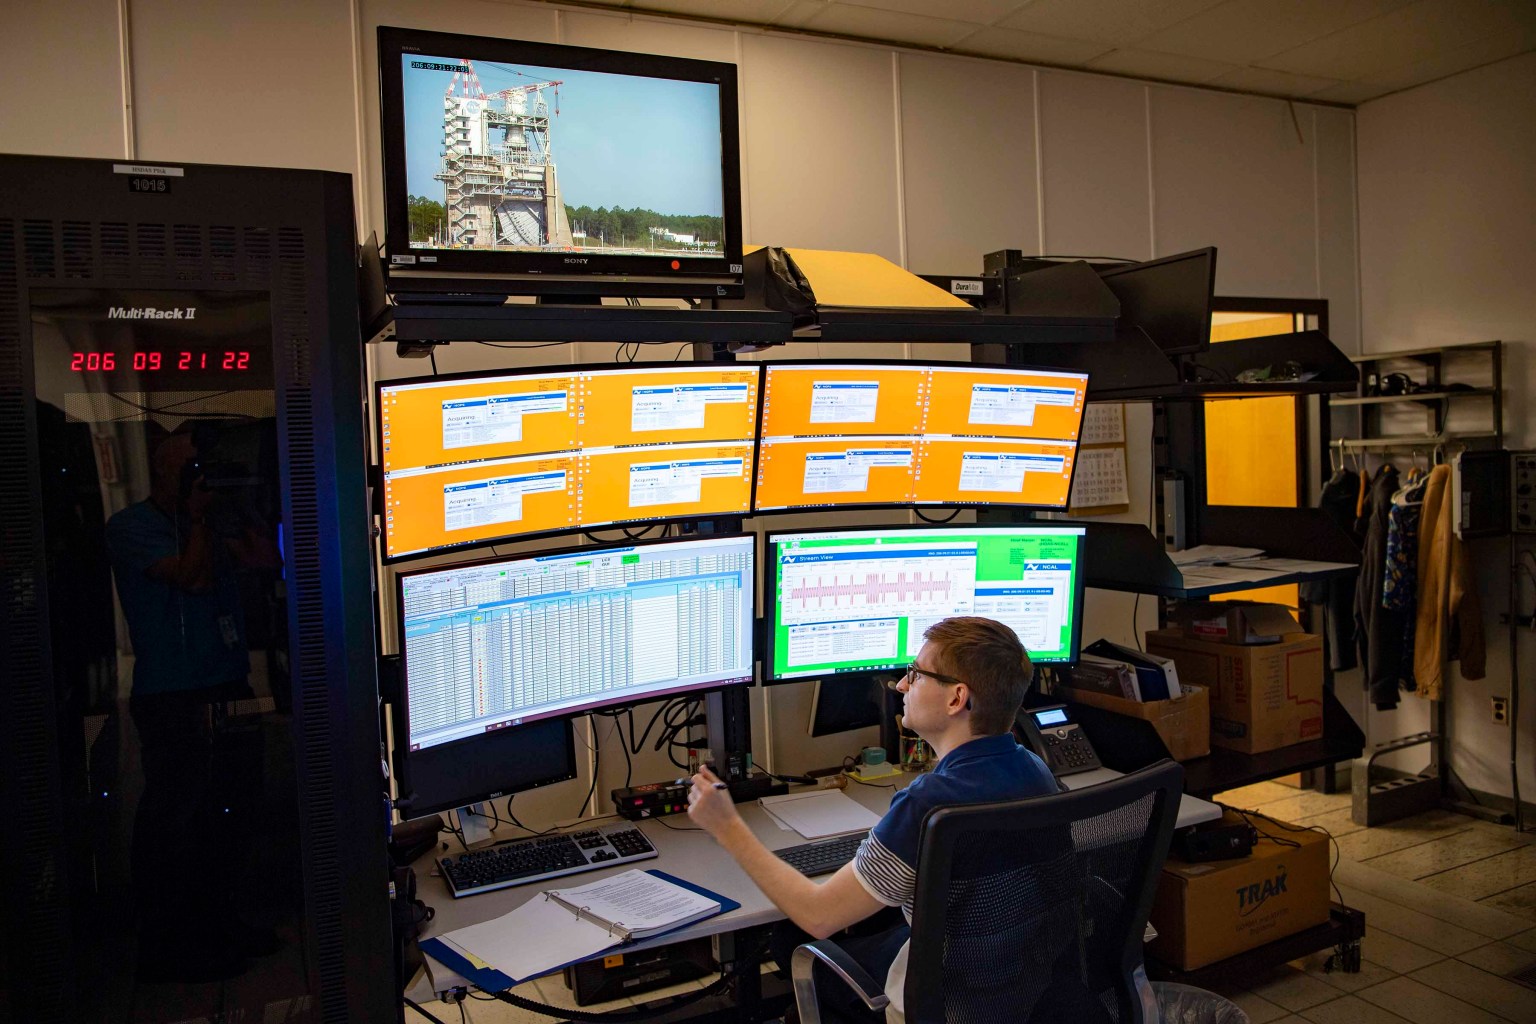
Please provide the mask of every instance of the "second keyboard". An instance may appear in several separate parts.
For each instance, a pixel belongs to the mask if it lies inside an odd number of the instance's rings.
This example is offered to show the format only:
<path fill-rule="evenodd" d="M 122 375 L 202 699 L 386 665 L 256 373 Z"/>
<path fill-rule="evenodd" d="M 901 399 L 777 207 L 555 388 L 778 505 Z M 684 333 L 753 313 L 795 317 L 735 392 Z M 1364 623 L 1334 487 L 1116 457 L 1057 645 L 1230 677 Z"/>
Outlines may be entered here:
<path fill-rule="evenodd" d="M 869 835 L 867 831 L 833 837 L 775 851 L 776 855 L 805 876 L 813 877 L 835 871 L 852 860 L 863 840 Z"/>

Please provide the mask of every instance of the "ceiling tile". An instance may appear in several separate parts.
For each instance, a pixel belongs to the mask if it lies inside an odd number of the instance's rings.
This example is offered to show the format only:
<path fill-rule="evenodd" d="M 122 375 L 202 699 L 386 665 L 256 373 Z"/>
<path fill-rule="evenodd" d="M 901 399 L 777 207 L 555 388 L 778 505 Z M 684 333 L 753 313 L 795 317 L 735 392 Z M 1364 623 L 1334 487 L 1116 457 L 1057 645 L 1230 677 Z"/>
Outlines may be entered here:
<path fill-rule="evenodd" d="M 1122 45 L 1142 38 L 1217 5 L 1222 0 L 1037 0 L 999 23 L 1005 27 L 1067 38 L 1088 39 L 1113 45 Z"/>
<path fill-rule="evenodd" d="M 1391 90 L 1383 86 L 1357 81 L 1343 82 L 1327 88 L 1307 97 L 1308 100 L 1337 103 L 1357 104 L 1380 96 Z"/>
<path fill-rule="evenodd" d="M 665 13 L 677 13 L 723 21 L 753 24 L 770 24 L 794 5 L 794 0 L 629 0 L 629 5 L 632 9 Z"/>
<path fill-rule="evenodd" d="M 1238 70 L 1235 64 L 1187 56 L 1129 49 L 1119 49 L 1088 61 L 1086 69 L 1141 77 L 1188 83 L 1205 83 L 1219 76 Z"/>
<path fill-rule="evenodd" d="M 1379 87 L 1378 95 L 1417 86 L 1505 59 L 1530 50 L 1536 46 L 1536 26 L 1526 31 L 1483 39 L 1471 44 L 1450 50 L 1423 61 L 1419 61 L 1363 80 L 1367 84 Z"/>
<path fill-rule="evenodd" d="M 818 15 L 830 5 L 831 0 L 794 0 L 789 9 L 772 20 L 774 25 L 785 27 L 799 27 Z M 709 4 L 710 0 L 700 0 L 700 2 Z"/>
<path fill-rule="evenodd" d="M 812 31 L 938 47 L 948 47 L 977 30 L 975 24 L 838 3 L 834 3 L 801 25 Z"/>
<path fill-rule="evenodd" d="M 953 48 L 958 51 L 986 56 L 1064 66 L 1079 67 L 1092 58 L 1105 52 L 1107 47 L 1100 43 L 1075 39 L 1069 39 L 988 26 L 959 41 Z"/>
<path fill-rule="evenodd" d="M 1526 0 L 1423 0 L 1419 2 L 1253 63 L 1292 73 L 1349 80 L 1379 75 L 1490 36 L 1513 35 L 1536 22 L 1536 5 Z"/>
<path fill-rule="evenodd" d="M 1276 54 L 1408 5 L 1414 0 L 1287 0 L 1283 4 L 1270 0 L 1230 0 L 1138 41 L 1136 47 L 1162 52 L 1228 60 L 1241 63 Z"/>
<path fill-rule="evenodd" d="M 1341 84 L 1337 80 L 1318 77 L 1296 75 L 1262 68 L 1244 67 L 1210 80 L 1208 84 L 1247 92 L 1286 97 L 1306 97 L 1334 85 Z"/>
<path fill-rule="evenodd" d="M 1024 5 L 1028 0 L 850 0 L 860 6 L 990 25 Z"/>

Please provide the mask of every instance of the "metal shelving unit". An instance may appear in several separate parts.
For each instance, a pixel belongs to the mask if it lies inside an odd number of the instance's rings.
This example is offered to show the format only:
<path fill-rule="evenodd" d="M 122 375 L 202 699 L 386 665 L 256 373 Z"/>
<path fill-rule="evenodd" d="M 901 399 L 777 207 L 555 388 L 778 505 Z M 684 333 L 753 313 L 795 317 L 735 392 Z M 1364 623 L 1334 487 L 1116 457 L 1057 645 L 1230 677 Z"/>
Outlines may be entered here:
<path fill-rule="evenodd" d="M 1403 456 L 1434 461 L 1460 450 L 1503 447 L 1503 388 L 1502 341 L 1495 340 L 1463 345 L 1387 352 L 1351 357 L 1361 371 L 1361 393 L 1330 398 L 1331 410 L 1350 409 L 1358 418 L 1355 437 L 1337 437 L 1326 442 L 1341 466 L 1345 458 Z M 1500 822 L 1508 816 L 1472 801 L 1456 778 L 1446 753 L 1447 709 L 1445 700 L 1430 701 L 1430 729 L 1369 744 L 1355 762 L 1351 773 L 1353 821 L 1370 827 L 1443 805 L 1462 813 Z M 1418 774 L 1373 781 L 1371 774 L 1376 758 L 1418 746 L 1429 747 L 1429 764 Z M 1386 431 L 1392 411 L 1418 405 L 1425 414 L 1423 433 L 1395 433 Z M 1463 429 L 1450 422 L 1455 406 L 1487 403 L 1484 429 Z M 1390 395 L 1364 393 L 1385 379 L 1388 372 L 1405 372 L 1420 390 Z M 1458 380 L 1468 373 L 1475 375 L 1475 382 Z"/>

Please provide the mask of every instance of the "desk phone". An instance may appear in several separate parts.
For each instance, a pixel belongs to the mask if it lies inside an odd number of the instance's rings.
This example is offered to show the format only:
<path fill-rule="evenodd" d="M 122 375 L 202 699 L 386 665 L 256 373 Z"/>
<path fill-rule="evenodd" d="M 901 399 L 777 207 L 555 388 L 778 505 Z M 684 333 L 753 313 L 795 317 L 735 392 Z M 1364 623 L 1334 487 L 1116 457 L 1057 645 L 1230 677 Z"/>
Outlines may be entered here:
<path fill-rule="evenodd" d="M 1015 728 L 1016 735 L 1039 756 L 1058 777 L 1084 772 L 1102 767 L 1099 757 L 1081 726 L 1071 720 L 1065 704 L 1022 709 L 1017 716 Z"/>

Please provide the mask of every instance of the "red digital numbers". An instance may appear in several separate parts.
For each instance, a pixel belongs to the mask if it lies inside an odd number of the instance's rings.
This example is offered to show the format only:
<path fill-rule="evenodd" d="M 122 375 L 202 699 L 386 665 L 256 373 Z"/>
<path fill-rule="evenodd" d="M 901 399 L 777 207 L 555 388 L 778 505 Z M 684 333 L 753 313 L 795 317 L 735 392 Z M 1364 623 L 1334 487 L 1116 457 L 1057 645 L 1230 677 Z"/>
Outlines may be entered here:
<path fill-rule="evenodd" d="M 116 370 L 116 353 L 72 352 L 70 366 L 71 372 L 110 372 Z M 159 371 L 168 364 L 166 355 L 155 351 L 137 351 L 131 355 L 131 366 L 134 371 L 149 372 Z M 242 350 L 222 352 L 222 362 L 215 362 L 215 369 L 231 372 L 245 371 L 250 368 L 251 352 Z M 209 368 L 209 352 L 182 351 L 176 355 L 176 369 L 182 371 L 205 370 Z"/>

